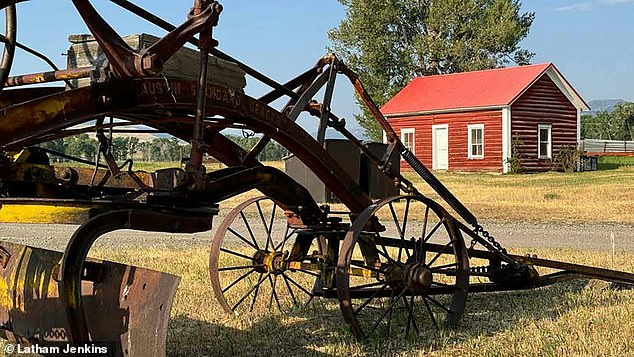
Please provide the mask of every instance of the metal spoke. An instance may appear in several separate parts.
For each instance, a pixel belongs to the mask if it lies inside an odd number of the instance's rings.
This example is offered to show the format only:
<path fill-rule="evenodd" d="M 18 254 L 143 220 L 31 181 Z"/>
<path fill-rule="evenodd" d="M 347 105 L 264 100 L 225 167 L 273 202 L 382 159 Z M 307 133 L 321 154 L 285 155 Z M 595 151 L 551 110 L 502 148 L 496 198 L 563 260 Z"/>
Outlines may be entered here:
<path fill-rule="evenodd" d="M 231 287 L 235 286 L 238 282 L 242 280 L 255 271 L 255 269 L 253 269 L 248 272 L 239 277 L 239 278 L 223 289 L 222 290 L 223 294 L 224 293 L 230 289 Z"/>
<path fill-rule="evenodd" d="M 263 212 L 259 203 L 259 201 L 255 201 L 256 205 L 266 233 L 267 234 L 267 238 L 265 250 L 269 251 L 268 250 L 270 242 L 273 247 L 273 245 L 271 241 L 271 234 L 267 226 L 266 220 L 265 220 Z"/>
<path fill-rule="evenodd" d="M 258 282 L 252 287 L 249 290 L 246 294 L 239 299 L 237 303 L 233 306 L 231 310 L 233 311 L 251 294 L 255 289 L 259 287 L 270 274 L 269 272 L 263 279 L 263 273 L 260 273 L 260 277 Z M 254 296 L 254 302 L 257 295 L 257 291 Z M 253 302 L 251 308 L 252 309 L 253 307 Z"/>
<path fill-rule="evenodd" d="M 251 302 L 251 303 L 250 307 L 249 312 L 253 312 L 255 304 L 259 290 L 260 286 L 258 285 L 255 290 L 255 293 Z M 259 279 L 262 279 L 263 272 L 262 274 L 261 272 Z M 262 280 L 263 282 L 266 278 L 263 280 Z"/>
<path fill-rule="evenodd" d="M 220 248 L 220 251 L 239 257 L 249 260 L 253 261 L 253 257 L 251 257 L 235 252 L 225 248 Z"/>
<path fill-rule="evenodd" d="M 432 311 L 426 298 L 423 298 L 423 301 L 425 306 L 432 321 L 436 328 L 437 329 L 439 329 L 439 326 L 434 316 L 433 311 Z"/>
<path fill-rule="evenodd" d="M 294 306 L 297 306 L 298 304 L 297 299 L 296 299 L 291 287 L 285 275 L 282 275 L 282 277 L 288 290 L 290 295 L 293 300 L 294 304 Z"/>
<path fill-rule="evenodd" d="M 401 230 L 402 234 L 401 238 L 402 242 L 403 245 L 405 241 L 405 236 L 407 232 L 406 230 L 407 224 L 408 214 L 411 200 L 408 198 L 406 198 L 406 203 L 404 215 L 403 220 L 403 225 Z M 407 255 L 408 259 L 412 257 L 411 256 L 408 249 L 405 249 L 405 247 L 403 247 Z"/>
<path fill-rule="evenodd" d="M 269 302 L 269 310 L 270 310 L 273 298 L 275 298 L 276 303 L 280 312 L 282 311 L 281 305 L 275 288 L 276 288 L 277 280 L 277 275 L 274 275 L 272 279 L 270 275 L 269 275 L 268 279 L 270 283 L 271 287 L 272 290 L 271 295 Z"/>
<path fill-rule="evenodd" d="M 283 273 L 282 273 L 290 282 L 296 286 L 305 293 L 310 296 L 314 295 L 313 294 L 307 290 L 295 281 L 290 277 Z"/>
<path fill-rule="evenodd" d="M 395 225 L 397 229 L 397 231 L 402 241 L 404 240 L 402 231 L 395 211 L 392 202 L 389 202 L 388 205 Z M 397 261 L 401 261 L 402 252 L 403 248 L 402 243 L 398 251 Z"/>
<path fill-rule="evenodd" d="M 299 269 L 295 271 L 301 272 L 315 277 L 320 277 L 320 274 L 310 271 L 302 269 Z"/>
<path fill-rule="evenodd" d="M 451 263 L 449 264 L 441 265 L 430 269 L 431 272 L 442 272 L 443 269 L 454 267 L 458 267 L 459 264 L 457 263 Z"/>
<path fill-rule="evenodd" d="M 273 225 L 275 217 L 275 214 L 277 206 L 276 203 L 273 203 L 272 212 L 268 230 L 270 241 L 271 239 L 271 246 L 274 247 L 274 245 L 272 239 L 272 235 Z"/>
<path fill-rule="evenodd" d="M 374 332 L 377 327 L 387 314 L 388 312 L 394 308 L 394 306 L 403 296 L 406 290 L 405 288 L 387 308 L 373 326 L 370 331 L 370 333 Z"/>
<path fill-rule="evenodd" d="M 440 226 L 444 223 L 445 219 L 443 218 L 438 222 L 426 237 L 424 240 L 424 243 L 427 243 L 428 241 L 433 235 Z"/>
<path fill-rule="evenodd" d="M 427 265 L 429 268 L 444 252 L 445 254 L 446 249 L 452 245 L 455 242 L 451 241 L 443 247 L 434 257 Z"/>
<path fill-rule="evenodd" d="M 226 229 L 233 234 L 248 245 L 257 250 L 259 250 L 260 249 L 247 240 L 241 235 L 231 228 L 229 227 Z"/>
<path fill-rule="evenodd" d="M 293 229 L 289 234 L 290 227 L 287 222 L 286 229 L 284 234 L 284 238 L 280 244 L 273 249 L 276 251 L 283 251 L 285 243 L 296 231 L 296 229 Z"/>
<path fill-rule="evenodd" d="M 387 282 L 386 284 L 385 282 L 384 285 L 379 289 L 365 301 L 360 305 L 358 306 L 356 310 L 354 310 L 354 315 L 356 315 L 375 298 L 379 295 L 378 294 L 385 290 L 388 286 Z"/>
<path fill-rule="evenodd" d="M 453 285 L 448 284 L 439 282 L 435 282 L 435 281 L 431 283 L 439 286 L 451 288 L 455 288 L 455 286 Z"/>
<path fill-rule="evenodd" d="M 405 305 L 408 310 L 408 319 L 406 327 L 406 335 L 405 333 L 406 339 L 409 335 L 409 332 L 410 324 L 413 326 L 416 331 L 417 334 L 420 334 L 420 331 L 417 326 L 415 321 L 413 308 L 414 310 L 414 296 L 411 296 L 408 304 L 407 297 L 403 296 L 403 300 Z"/>
<path fill-rule="evenodd" d="M 439 307 L 448 313 L 452 313 L 450 309 L 446 307 L 436 300 L 429 296 L 426 296 L 425 298 Z"/>
<path fill-rule="evenodd" d="M 372 287 L 380 285 L 385 284 L 385 282 L 381 281 L 377 282 L 367 284 L 359 285 L 350 288 L 350 290 L 357 290 L 365 288 Z"/>
<path fill-rule="evenodd" d="M 250 236 L 251 237 L 256 249 L 260 251 L 259 246 L 251 228 L 249 224 L 243 211 L 240 211 L 240 213 L 241 217 Z"/>
<path fill-rule="evenodd" d="M 229 271 L 233 270 L 250 269 L 265 266 L 260 264 L 261 265 L 257 265 L 239 266 L 227 267 L 219 268 L 216 270 L 221 271 Z"/>
<path fill-rule="evenodd" d="M 355 266 L 358 267 L 365 269 L 382 274 L 385 272 L 376 268 L 370 267 L 363 264 L 352 261 L 351 260 L 350 264 Z"/>
<path fill-rule="evenodd" d="M 426 235 L 427 226 L 430 207 L 426 206 L 425 214 L 424 218 L 423 229 L 420 241 L 420 245 L 417 262 L 423 262 L 424 264 L 425 257 L 423 257 L 423 251 L 424 243 L 426 243 L 425 239 Z"/>
<path fill-rule="evenodd" d="M 396 262 L 392 257 L 390 257 L 388 252 L 387 251 L 386 247 L 382 244 L 379 245 L 383 248 L 383 252 L 379 251 L 381 250 L 376 250 L 378 254 L 382 255 L 384 257 L 390 262 L 398 264 L 400 264 L 400 262 Z M 380 234 L 377 232 L 375 232 L 375 237 L 379 237 L 380 239 Z"/>

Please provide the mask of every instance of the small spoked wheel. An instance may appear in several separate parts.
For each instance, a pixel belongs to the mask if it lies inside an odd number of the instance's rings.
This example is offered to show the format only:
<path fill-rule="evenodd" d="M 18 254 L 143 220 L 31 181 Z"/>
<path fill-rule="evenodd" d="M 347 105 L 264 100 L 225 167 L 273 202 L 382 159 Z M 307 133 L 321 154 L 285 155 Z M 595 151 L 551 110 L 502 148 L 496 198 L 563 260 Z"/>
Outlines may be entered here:
<path fill-rule="evenodd" d="M 16 44 L 17 25 L 16 12 L 16 7 L 14 3 L 13 5 L 9 5 L 4 8 L 5 14 L 5 28 L 4 33 L 0 34 L 0 41 L 2 44 L 2 57 L 0 60 L 0 92 L 6 83 L 12 64 L 14 56 Z"/>
<path fill-rule="evenodd" d="M 396 336 L 407 337 L 429 329 L 451 328 L 457 324 L 465 308 L 469 279 L 469 265 L 465 244 L 453 218 L 438 204 L 422 196 L 400 196 L 383 200 L 369 207 L 354 221 L 343 242 L 337 266 L 337 293 L 344 319 L 359 340 L 374 336 Z"/>
<path fill-rule="evenodd" d="M 256 311 L 285 310 L 291 307 L 305 305 L 314 298 L 313 289 L 320 277 L 322 262 L 321 245 L 314 235 L 302 234 L 302 231 L 289 227 L 283 209 L 267 197 L 259 197 L 245 201 L 229 212 L 219 227 L 213 239 L 209 263 L 211 283 L 216 299 L 227 313 L 238 314 Z"/>

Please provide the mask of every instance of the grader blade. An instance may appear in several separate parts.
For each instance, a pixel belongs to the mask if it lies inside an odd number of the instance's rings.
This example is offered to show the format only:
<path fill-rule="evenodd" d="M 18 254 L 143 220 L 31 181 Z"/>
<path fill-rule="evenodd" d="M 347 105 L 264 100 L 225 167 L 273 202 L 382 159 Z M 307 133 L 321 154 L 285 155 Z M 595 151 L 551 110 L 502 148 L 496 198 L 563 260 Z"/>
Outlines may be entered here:
<path fill-rule="evenodd" d="M 180 278 L 169 274 L 106 261 L 90 260 L 85 263 L 81 287 L 84 307 L 92 343 L 87 345 L 92 351 L 111 356 L 165 356 L 165 342 L 171 304 Z M 0 242 L 0 334 L 11 343 L 18 343 L 22 349 L 33 347 L 38 349 L 33 351 L 61 354 L 69 348 L 69 325 L 64 304 L 59 293 L 59 268 L 63 253 L 5 242 Z"/>

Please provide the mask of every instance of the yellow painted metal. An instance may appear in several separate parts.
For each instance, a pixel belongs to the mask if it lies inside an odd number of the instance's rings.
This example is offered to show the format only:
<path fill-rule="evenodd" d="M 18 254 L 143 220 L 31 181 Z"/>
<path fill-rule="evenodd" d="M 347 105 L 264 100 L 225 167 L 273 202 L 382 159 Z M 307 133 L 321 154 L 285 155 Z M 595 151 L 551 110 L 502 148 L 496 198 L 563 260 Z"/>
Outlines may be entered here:
<path fill-rule="evenodd" d="M 83 207 L 64 207 L 45 205 L 19 205 L 5 204 L 0 207 L 0 223 L 48 223 L 71 224 L 80 224 L 86 221 L 89 217 L 89 208 Z"/>

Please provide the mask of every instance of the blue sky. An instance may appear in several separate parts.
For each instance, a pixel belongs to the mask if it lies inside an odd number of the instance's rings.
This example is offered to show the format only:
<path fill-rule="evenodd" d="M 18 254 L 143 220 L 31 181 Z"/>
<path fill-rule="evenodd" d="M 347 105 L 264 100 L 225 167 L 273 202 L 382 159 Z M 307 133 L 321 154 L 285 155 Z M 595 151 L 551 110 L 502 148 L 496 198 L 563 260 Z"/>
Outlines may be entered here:
<path fill-rule="evenodd" d="M 634 0 L 523 0 L 523 10 L 536 12 L 536 19 L 529 35 L 521 45 L 536 53 L 534 63 L 553 61 L 586 100 L 616 98 L 634 101 L 634 20 Z M 214 36 L 220 41 L 221 49 L 280 81 L 288 79 L 313 65 L 325 52 L 328 45 L 327 30 L 337 26 L 346 12 L 337 0 L 275 0 L 271 1 L 251 0 L 223 1 L 224 10 Z M 61 66 L 65 66 L 65 58 L 60 54 L 68 48 L 67 37 L 70 33 L 85 33 L 86 29 L 67 0 L 33 0 L 18 5 L 19 29 L 19 41 L 32 45 L 50 56 Z M 126 14 L 104 0 L 93 0 L 93 4 L 104 11 L 104 15 L 121 34 L 147 32 L 159 34 L 163 31 Z M 135 0 L 139 4 L 175 24 L 182 22 L 192 1 L 156 0 Z M 334 110 L 348 119 L 356 110 L 350 85 L 342 85 L 340 81 L 335 94 Z M 48 69 L 39 62 L 24 56 L 18 56 L 11 74 Z M 266 89 L 250 80 L 247 92 L 253 95 L 262 94 Z"/>

